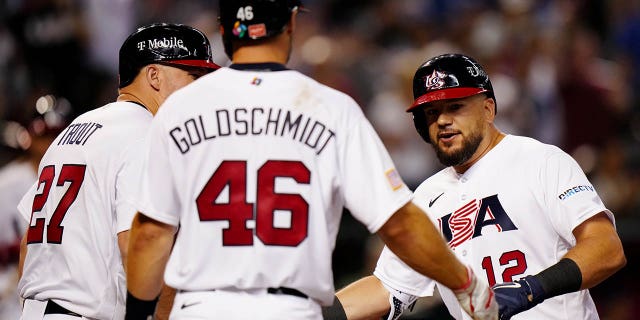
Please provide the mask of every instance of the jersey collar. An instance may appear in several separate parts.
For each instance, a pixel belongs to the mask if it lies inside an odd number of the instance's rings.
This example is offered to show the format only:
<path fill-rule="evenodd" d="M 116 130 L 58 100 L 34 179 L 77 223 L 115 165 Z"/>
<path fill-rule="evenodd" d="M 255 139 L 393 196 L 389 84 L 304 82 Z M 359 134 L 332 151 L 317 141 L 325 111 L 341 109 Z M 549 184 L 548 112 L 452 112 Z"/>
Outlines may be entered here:
<path fill-rule="evenodd" d="M 265 63 L 241 63 L 232 64 L 228 67 L 236 70 L 247 71 L 284 71 L 289 70 L 285 65 L 278 63 L 269 62 Z"/>
<path fill-rule="evenodd" d="M 136 101 L 129 100 L 125 100 L 125 101 L 122 102 L 129 102 L 137 105 L 147 110 L 149 109 L 141 103 Z"/>

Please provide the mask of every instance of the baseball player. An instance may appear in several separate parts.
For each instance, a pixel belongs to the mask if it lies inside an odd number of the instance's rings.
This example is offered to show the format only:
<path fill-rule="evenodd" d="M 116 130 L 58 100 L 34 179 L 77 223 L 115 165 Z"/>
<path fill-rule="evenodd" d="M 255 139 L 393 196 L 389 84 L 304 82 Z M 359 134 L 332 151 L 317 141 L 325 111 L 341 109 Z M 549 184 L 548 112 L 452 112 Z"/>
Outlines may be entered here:
<path fill-rule="evenodd" d="M 615 229 L 613 214 L 605 207 L 594 188 L 576 162 L 559 148 L 529 138 L 504 134 L 495 127 L 496 101 L 490 80 L 483 68 L 470 57 L 459 54 L 447 54 L 432 58 L 419 67 L 415 74 L 413 88 L 415 101 L 408 111 L 412 113 L 416 129 L 425 141 L 432 145 L 441 163 L 449 166 L 423 182 L 415 192 L 414 203 L 427 212 L 459 259 L 471 266 L 473 271 L 493 286 L 500 308 L 500 319 L 571 319 L 598 319 L 597 309 L 587 290 L 596 285 L 624 266 L 626 262 L 622 246 Z M 435 284 L 454 319 L 468 319 L 450 290 L 412 270 L 386 247 L 380 257 L 373 275 L 349 285 L 337 294 L 351 319 L 388 312 L 390 306 L 384 302 L 389 295 L 401 297 L 406 303 L 400 308 L 393 309 L 388 319 L 397 319 L 399 313 L 419 297 L 432 295 Z"/>
<path fill-rule="evenodd" d="M 0 319 L 19 319 L 21 312 L 21 305 L 17 291 L 18 277 L 18 260 L 21 240 L 28 222 L 23 219 L 18 211 L 17 206 L 25 193 L 37 178 L 37 173 L 39 162 L 50 144 L 71 119 L 67 116 L 72 109 L 63 97 L 57 97 L 53 95 L 40 96 L 37 101 L 49 101 L 48 108 L 41 113 L 34 108 L 32 117 L 22 125 L 17 122 L 0 123 L 0 128 L 4 129 L 0 138 L 0 145 L 8 147 L 19 152 L 19 156 L 0 168 L 0 226 L 3 226 L 3 230 L 0 234 Z"/>
<path fill-rule="evenodd" d="M 211 60 L 211 50 L 206 36 L 194 28 L 177 24 L 153 24 L 138 29 L 123 42 L 119 59 L 120 87 L 117 101 L 81 115 L 57 136 L 40 162 L 38 180 L 19 205 L 19 210 L 30 223 L 22 244 L 21 258 L 23 262 L 22 274 L 18 287 L 21 297 L 25 299 L 21 320 L 56 318 L 124 319 L 125 300 L 124 265 L 129 229 L 135 210 L 124 200 L 137 186 L 138 149 L 153 116 L 163 101 L 174 91 L 202 75 L 218 68 Z"/>
<path fill-rule="evenodd" d="M 331 305 L 334 300 L 331 258 L 344 206 L 372 232 L 376 233 L 412 267 L 455 290 L 458 298 L 480 319 L 497 319 L 497 306 L 488 287 L 456 259 L 426 215 L 411 203 L 412 195 L 399 176 L 385 148 L 357 104 L 349 97 L 286 67 L 301 1 L 291 0 L 223 0 L 219 3 L 220 27 L 226 52 L 232 61 L 231 65 L 201 78 L 169 97 L 152 123 L 148 136 L 141 190 L 137 197 L 139 212 L 133 222 L 127 268 L 127 319 L 144 319 L 153 312 L 154 300 L 160 292 L 162 280 L 177 290 L 171 314 L 171 319 L 322 319 L 321 305 Z M 180 228 L 173 247 L 175 230 Z"/>

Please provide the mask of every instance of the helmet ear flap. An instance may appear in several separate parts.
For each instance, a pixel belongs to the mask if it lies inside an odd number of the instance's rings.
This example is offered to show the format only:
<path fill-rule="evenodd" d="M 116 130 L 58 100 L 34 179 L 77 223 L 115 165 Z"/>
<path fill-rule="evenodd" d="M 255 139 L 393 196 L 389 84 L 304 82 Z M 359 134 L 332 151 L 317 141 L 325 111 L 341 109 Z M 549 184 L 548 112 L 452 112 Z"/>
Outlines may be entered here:
<path fill-rule="evenodd" d="M 412 111 L 412 116 L 414 125 L 417 131 L 424 141 L 430 144 L 431 143 L 428 129 L 426 116 L 424 114 L 421 109 L 419 109 L 415 111 Z"/>

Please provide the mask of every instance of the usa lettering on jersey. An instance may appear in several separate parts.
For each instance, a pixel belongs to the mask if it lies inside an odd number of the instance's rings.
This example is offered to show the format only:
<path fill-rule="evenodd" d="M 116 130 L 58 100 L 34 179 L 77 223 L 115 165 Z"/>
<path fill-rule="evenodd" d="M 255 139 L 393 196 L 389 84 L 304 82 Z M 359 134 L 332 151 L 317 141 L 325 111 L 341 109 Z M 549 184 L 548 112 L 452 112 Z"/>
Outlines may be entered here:
<path fill-rule="evenodd" d="M 497 195 L 493 195 L 482 199 L 474 199 L 453 212 L 446 215 L 438 219 L 440 230 L 452 249 L 471 239 L 482 235 L 482 231 L 484 227 L 493 226 L 500 232 L 514 230 L 518 229 L 512 221 L 500 202 Z"/>

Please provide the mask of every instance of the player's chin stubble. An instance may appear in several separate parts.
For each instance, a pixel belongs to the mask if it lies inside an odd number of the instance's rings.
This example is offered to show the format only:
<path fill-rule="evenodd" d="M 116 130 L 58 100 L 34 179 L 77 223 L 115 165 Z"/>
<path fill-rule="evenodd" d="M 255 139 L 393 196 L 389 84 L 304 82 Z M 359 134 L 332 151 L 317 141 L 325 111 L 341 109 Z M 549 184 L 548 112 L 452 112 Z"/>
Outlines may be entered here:
<path fill-rule="evenodd" d="M 478 132 L 473 133 L 467 138 L 463 136 L 462 145 L 459 149 L 447 152 L 440 147 L 433 140 L 431 144 L 436 152 L 436 156 L 443 165 L 448 166 L 458 166 L 463 164 L 471 158 L 478 148 L 482 140 L 482 135 Z"/>

